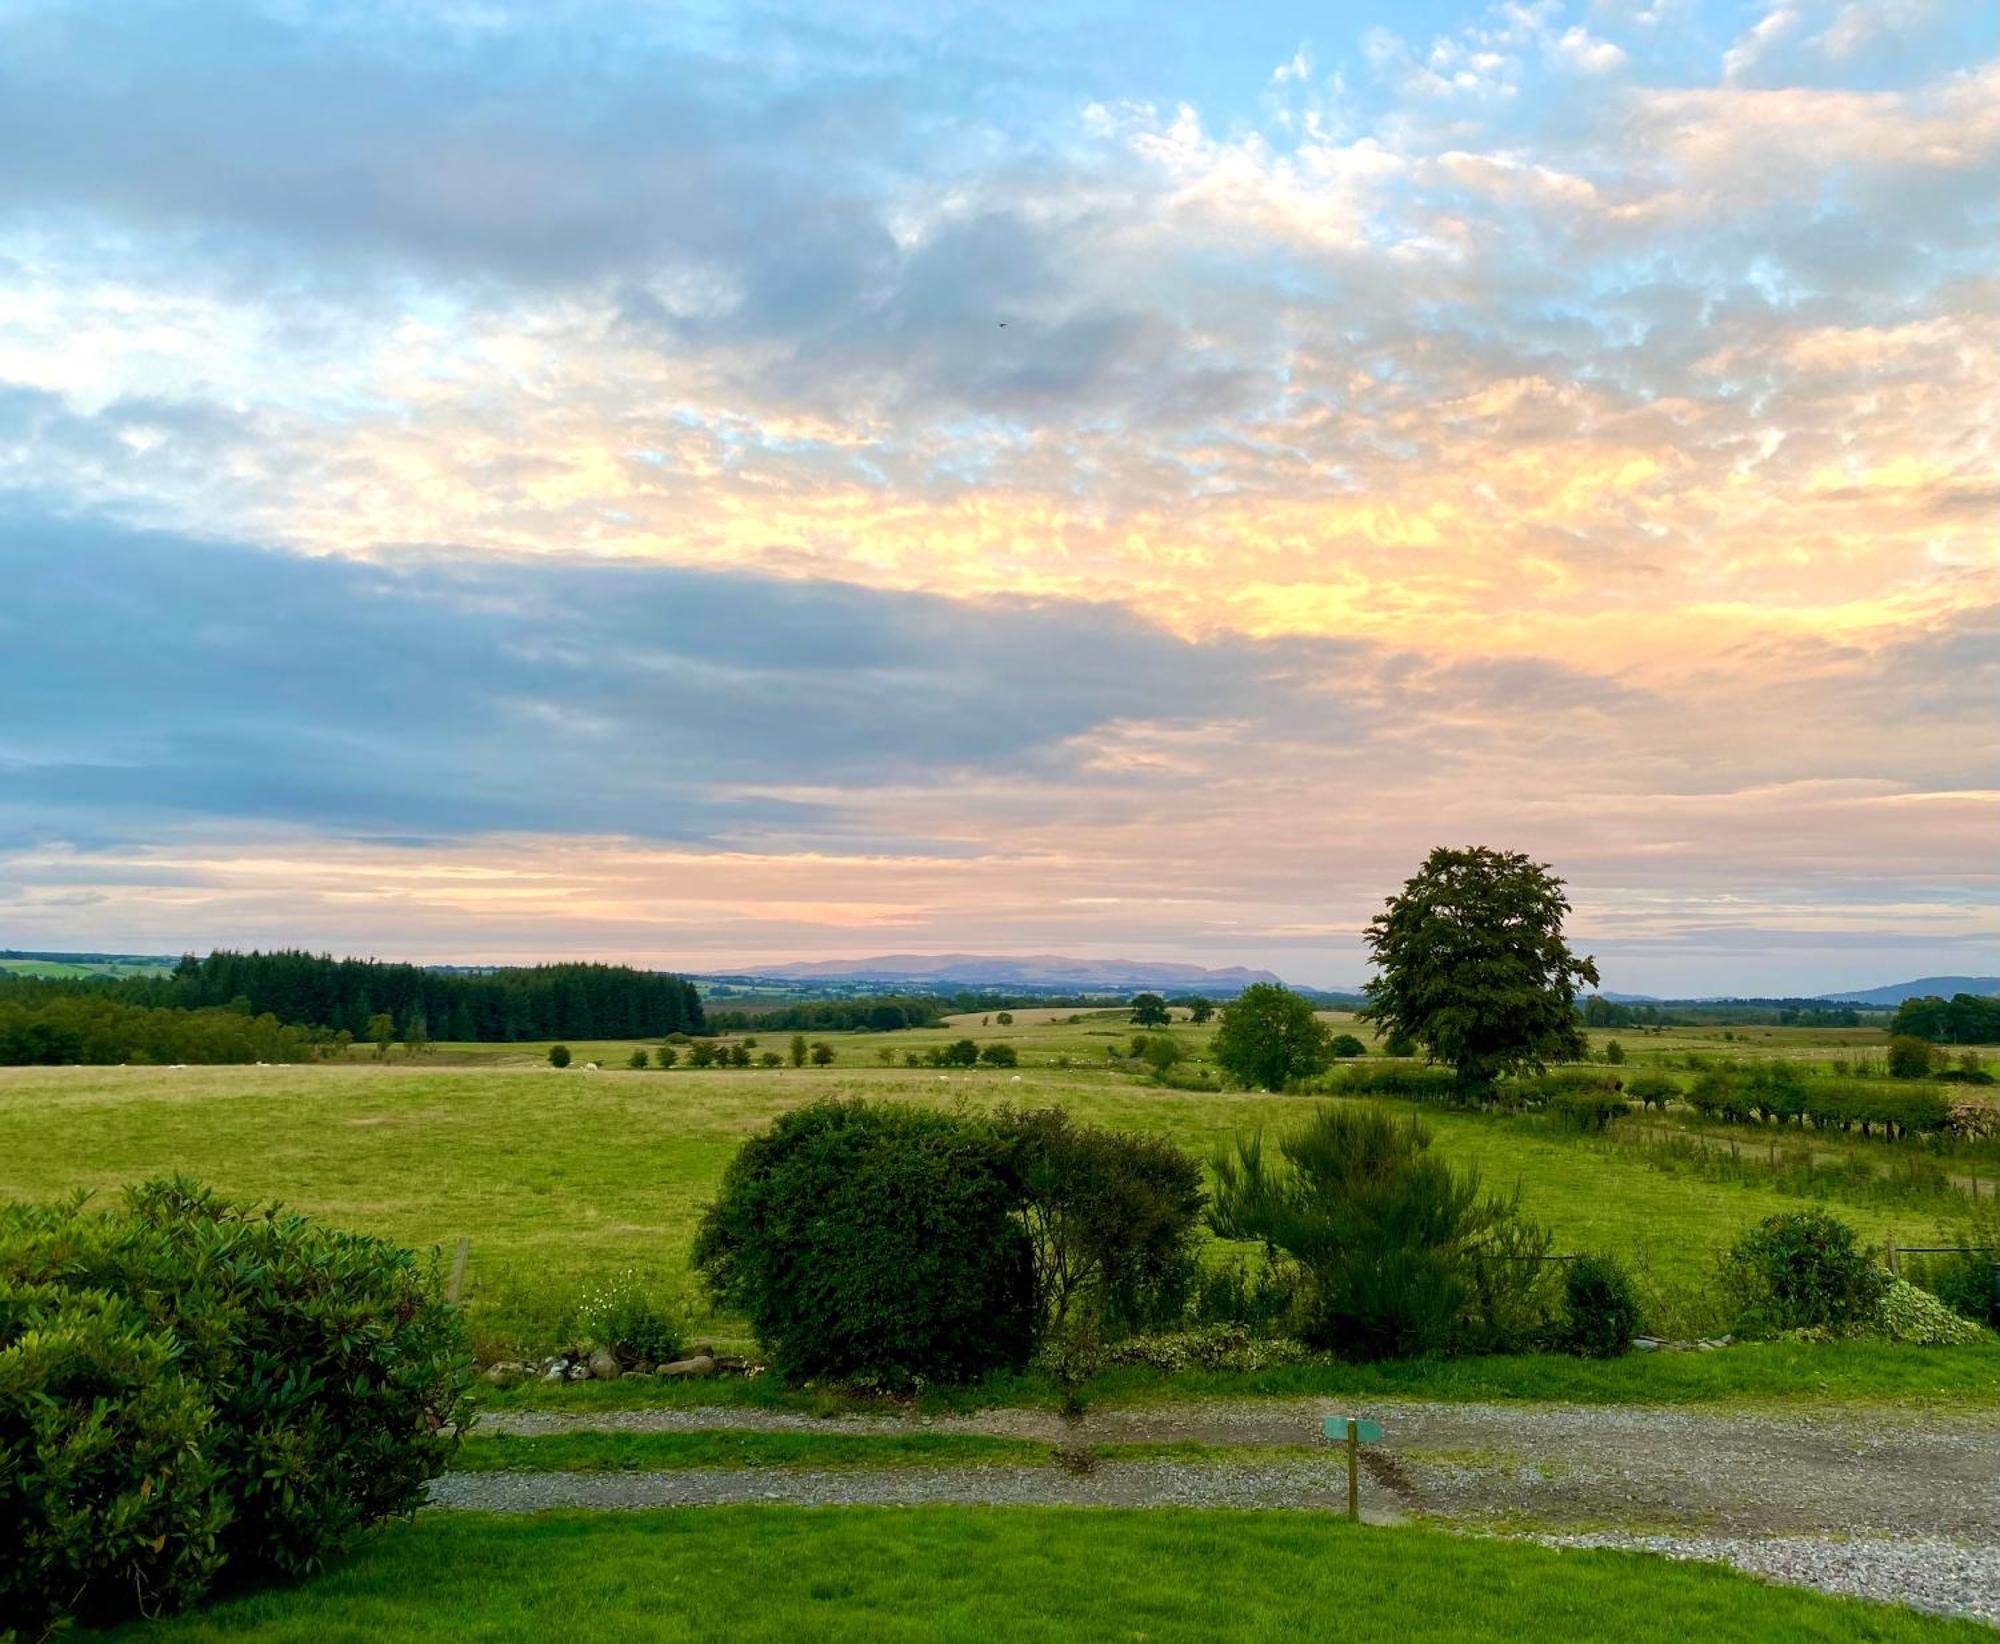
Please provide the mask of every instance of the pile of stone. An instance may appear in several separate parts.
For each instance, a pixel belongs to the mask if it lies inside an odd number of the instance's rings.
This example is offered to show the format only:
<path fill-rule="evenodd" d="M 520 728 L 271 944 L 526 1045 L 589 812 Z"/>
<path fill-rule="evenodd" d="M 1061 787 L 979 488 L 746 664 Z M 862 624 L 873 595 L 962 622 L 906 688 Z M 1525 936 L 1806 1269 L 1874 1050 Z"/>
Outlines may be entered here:
<path fill-rule="evenodd" d="M 716 1352 L 712 1347 L 702 1346 L 686 1358 L 657 1364 L 622 1362 L 616 1353 L 602 1347 L 587 1354 L 559 1354 L 536 1362 L 502 1361 L 490 1365 L 483 1374 L 488 1384 L 504 1388 L 531 1380 L 549 1384 L 578 1383 L 593 1380 L 608 1381 L 638 1377 L 695 1378 L 717 1375 L 754 1375 L 757 1369 L 741 1357 Z"/>
<path fill-rule="evenodd" d="M 1647 1336 L 1634 1336 L 1632 1344 L 1633 1351 L 1662 1351 L 1667 1352 L 1712 1351 L 1733 1345 L 1735 1341 L 1734 1335 L 1726 1335 L 1716 1338 L 1703 1338 L 1696 1340 L 1668 1340 Z"/>

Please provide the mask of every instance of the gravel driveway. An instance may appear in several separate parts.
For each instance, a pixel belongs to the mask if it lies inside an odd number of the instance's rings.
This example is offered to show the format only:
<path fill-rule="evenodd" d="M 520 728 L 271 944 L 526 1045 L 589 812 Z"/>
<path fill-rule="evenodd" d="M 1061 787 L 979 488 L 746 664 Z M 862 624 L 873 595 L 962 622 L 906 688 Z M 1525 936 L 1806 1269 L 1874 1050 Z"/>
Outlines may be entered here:
<path fill-rule="evenodd" d="M 1364 1448 L 1363 1516 L 1380 1523 L 1420 1516 L 1486 1532 L 1528 1534 L 1551 1545 L 1610 1545 L 1729 1563 L 1765 1578 L 2000 1622 L 2000 1413 L 1845 1409 L 1815 1416 L 1694 1409 L 1396 1402 L 1337 1405 L 1325 1400 L 1229 1400 L 1107 1409 L 1068 1424 L 1052 1412 L 1014 1409 L 932 1418 L 808 1415 L 724 1407 L 578 1414 L 527 1412 L 487 1416 L 483 1431 L 519 1434 L 740 1430 L 866 1434 L 933 1432 L 1028 1438 L 1073 1447 L 1182 1441 L 1221 1448 L 1296 1445 L 1316 1440 L 1325 1414 L 1362 1415 L 1382 1422 L 1384 1441 Z M 1052 1465 L 829 1469 L 745 1468 L 617 1474 L 495 1473 L 447 1475 L 432 1486 L 436 1505 L 504 1511 L 729 1503 L 1167 1506 L 1343 1510 L 1345 1471 L 1331 1452 L 1322 1460 L 1261 1455 L 1099 1460 L 1087 1474 Z"/>

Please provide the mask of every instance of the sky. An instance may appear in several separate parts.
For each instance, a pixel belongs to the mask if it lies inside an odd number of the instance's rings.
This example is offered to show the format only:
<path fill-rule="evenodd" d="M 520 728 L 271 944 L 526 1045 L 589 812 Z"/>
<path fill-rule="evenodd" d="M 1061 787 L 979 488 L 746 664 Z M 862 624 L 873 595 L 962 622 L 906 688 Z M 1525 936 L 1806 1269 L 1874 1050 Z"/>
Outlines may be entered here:
<path fill-rule="evenodd" d="M 596 4 L 574 1 L 0 4 L 0 946 L 166 952 L 259 944 L 458 962 L 590 957 L 699 969 L 894 952 L 1058 953 L 1260 966 L 1320 986 L 1365 976 L 1361 927 L 1436 844 L 1523 849 L 1569 881 L 1572 938 L 1618 991 L 1793 993 L 2000 968 L 2000 474 L 1993 423 L 2000 348 L 2000 44 L 1990 0 L 1540 0 L 1527 4 Z"/>

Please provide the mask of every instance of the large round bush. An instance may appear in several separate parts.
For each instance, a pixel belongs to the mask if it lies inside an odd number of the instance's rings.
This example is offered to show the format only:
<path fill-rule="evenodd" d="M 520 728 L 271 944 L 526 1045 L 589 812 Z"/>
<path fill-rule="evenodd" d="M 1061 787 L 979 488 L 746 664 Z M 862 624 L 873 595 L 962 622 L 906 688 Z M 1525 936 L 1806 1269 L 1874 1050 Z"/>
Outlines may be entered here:
<path fill-rule="evenodd" d="M 1874 1317 L 1889 1283 L 1889 1277 L 1859 1245 L 1853 1228 L 1824 1211 L 1810 1210 L 1769 1216 L 1742 1234 L 1728 1254 L 1724 1268 L 1725 1281 L 1740 1309 L 1738 1330 L 1753 1335 L 1802 1328 L 1849 1329 L 1867 1324 Z"/>
<path fill-rule="evenodd" d="M 31 1638 L 67 1619 L 114 1620 L 134 1609 L 157 1613 L 181 1607 L 205 1593 L 222 1560 L 218 1537 L 229 1513 L 227 1494 L 206 1451 L 214 1411 L 199 1389 L 177 1376 L 173 1338 L 148 1329 L 137 1307 L 118 1297 L 0 1279 L 0 1625 L 24 1626 Z"/>
<path fill-rule="evenodd" d="M 824 1377 L 901 1387 L 918 1380 L 958 1380 L 1025 1363 L 1035 1342 L 1036 1294 L 1029 1242 L 1014 1213 L 1019 1197 L 1006 1141 L 987 1123 L 922 1110 L 857 1102 L 826 1102 L 796 1110 L 744 1145 L 724 1176 L 720 1198 L 704 1215 L 693 1256 L 717 1300 L 746 1312 L 776 1371 L 791 1380 Z"/>
<path fill-rule="evenodd" d="M 436 1265 L 379 1239 L 335 1231 L 284 1209 L 232 1203 L 193 1183 L 163 1180 L 129 1190 L 120 1207 L 96 1212 L 79 1200 L 52 1206 L 12 1206 L 0 1213 L 0 1280 L 118 1298 L 174 1350 L 174 1374 L 214 1409 L 200 1452 L 215 1467 L 230 1504 L 220 1543 L 230 1581 L 310 1572 L 367 1526 L 418 1507 L 427 1481 L 443 1470 L 467 1419 L 471 1369 L 457 1310 L 443 1301 Z"/>
<path fill-rule="evenodd" d="M 1632 1282 L 1623 1265 L 1615 1257 L 1585 1254 L 1566 1265 L 1564 1289 L 1564 1338 L 1572 1351 L 1586 1356 L 1608 1358 L 1628 1352 L 1640 1323 L 1640 1309 Z"/>

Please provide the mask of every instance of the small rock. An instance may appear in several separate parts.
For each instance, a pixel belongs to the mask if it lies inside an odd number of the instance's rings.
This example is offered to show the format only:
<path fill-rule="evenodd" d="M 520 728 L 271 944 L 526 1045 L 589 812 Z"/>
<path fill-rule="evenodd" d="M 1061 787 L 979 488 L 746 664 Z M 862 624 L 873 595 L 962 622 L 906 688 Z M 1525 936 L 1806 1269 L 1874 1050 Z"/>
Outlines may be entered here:
<path fill-rule="evenodd" d="M 591 1379 L 592 1373 L 590 1366 L 585 1363 L 578 1363 L 570 1367 L 567 1373 L 567 1379 L 573 1383 Z"/>
<path fill-rule="evenodd" d="M 663 1377 L 700 1377 L 714 1374 L 718 1362 L 711 1356 L 704 1354 L 686 1359 L 660 1365 L 657 1373 Z"/>
<path fill-rule="evenodd" d="M 488 1384 L 497 1387 L 509 1387 L 519 1381 L 523 1372 L 523 1367 L 515 1364 L 497 1363 L 487 1369 L 484 1379 Z"/>
<path fill-rule="evenodd" d="M 568 1366 L 566 1361 L 558 1360 L 551 1362 L 543 1371 L 540 1380 L 551 1383 L 564 1381 L 568 1375 Z"/>
<path fill-rule="evenodd" d="M 622 1368 L 615 1354 L 607 1348 L 600 1348 L 593 1352 L 588 1362 L 588 1368 L 591 1375 L 600 1380 L 611 1381 L 618 1379 L 622 1373 Z"/>

